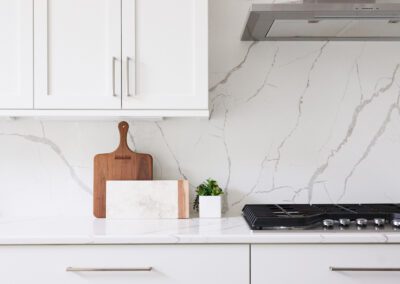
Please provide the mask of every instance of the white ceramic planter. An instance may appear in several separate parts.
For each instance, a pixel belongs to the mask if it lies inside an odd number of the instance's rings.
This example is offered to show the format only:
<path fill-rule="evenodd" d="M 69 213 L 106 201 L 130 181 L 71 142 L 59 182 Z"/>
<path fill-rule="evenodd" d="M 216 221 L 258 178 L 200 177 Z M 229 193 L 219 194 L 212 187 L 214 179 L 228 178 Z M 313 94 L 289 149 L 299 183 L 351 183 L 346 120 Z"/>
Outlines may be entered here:
<path fill-rule="evenodd" d="M 202 218 L 221 218 L 222 200 L 222 196 L 200 196 L 199 199 L 199 217 Z"/>

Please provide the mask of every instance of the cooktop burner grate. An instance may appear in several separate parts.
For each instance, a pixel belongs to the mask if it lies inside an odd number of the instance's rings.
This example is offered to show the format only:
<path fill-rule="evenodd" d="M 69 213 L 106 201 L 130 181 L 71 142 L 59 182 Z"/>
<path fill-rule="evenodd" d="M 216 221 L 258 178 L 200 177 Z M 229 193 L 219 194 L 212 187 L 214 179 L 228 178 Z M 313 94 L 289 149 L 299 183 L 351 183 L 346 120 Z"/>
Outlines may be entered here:
<path fill-rule="evenodd" d="M 242 211 L 243 215 L 252 230 L 272 229 L 308 229 L 322 227 L 323 220 L 332 220 L 349 219 L 352 223 L 359 219 L 373 220 L 377 219 L 384 219 L 386 223 L 392 223 L 393 220 L 400 220 L 400 204 L 315 204 L 311 205 L 307 204 L 253 204 L 249 205 L 245 205 Z"/>

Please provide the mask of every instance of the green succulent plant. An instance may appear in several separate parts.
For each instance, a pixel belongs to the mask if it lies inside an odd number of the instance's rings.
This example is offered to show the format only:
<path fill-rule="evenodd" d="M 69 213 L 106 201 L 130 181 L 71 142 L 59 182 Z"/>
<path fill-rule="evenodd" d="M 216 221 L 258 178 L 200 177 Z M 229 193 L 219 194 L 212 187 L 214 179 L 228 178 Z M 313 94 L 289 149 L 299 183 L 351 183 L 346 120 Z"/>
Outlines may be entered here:
<path fill-rule="evenodd" d="M 196 192 L 196 197 L 193 205 L 193 209 L 196 211 L 200 210 L 199 209 L 199 196 L 218 196 L 223 194 L 224 193 L 222 189 L 222 187 L 221 189 L 216 181 L 210 178 L 204 182 L 197 187 Z"/>

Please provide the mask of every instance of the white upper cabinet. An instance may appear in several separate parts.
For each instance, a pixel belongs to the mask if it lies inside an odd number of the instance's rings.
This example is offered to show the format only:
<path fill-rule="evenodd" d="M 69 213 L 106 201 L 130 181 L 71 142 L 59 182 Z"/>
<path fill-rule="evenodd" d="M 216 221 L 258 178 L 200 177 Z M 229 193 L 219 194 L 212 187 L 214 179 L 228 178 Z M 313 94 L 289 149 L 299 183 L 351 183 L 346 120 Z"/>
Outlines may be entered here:
<path fill-rule="evenodd" d="M 33 6 L 32 0 L 1 0 L 0 3 L 0 109 L 31 109 L 33 105 Z"/>
<path fill-rule="evenodd" d="M 124 109 L 199 109 L 208 110 L 208 0 L 122 0 L 122 33 L 123 89 L 122 105 Z"/>
<path fill-rule="evenodd" d="M 121 2 L 117 0 L 34 0 L 34 41 L 35 45 L 34 58 L 35 65 L 34 70 L 35 77 L 34 81 L 35 109 L 121 109 L 121 78 L 120 74 L 121 66 Z"/>
<path fill-rule="evenodd" d="M 111 117 L 115 116 L 142 117 L 208 116 L 208 0 L 0 0 L 0 116 L 86 116 Z"/>

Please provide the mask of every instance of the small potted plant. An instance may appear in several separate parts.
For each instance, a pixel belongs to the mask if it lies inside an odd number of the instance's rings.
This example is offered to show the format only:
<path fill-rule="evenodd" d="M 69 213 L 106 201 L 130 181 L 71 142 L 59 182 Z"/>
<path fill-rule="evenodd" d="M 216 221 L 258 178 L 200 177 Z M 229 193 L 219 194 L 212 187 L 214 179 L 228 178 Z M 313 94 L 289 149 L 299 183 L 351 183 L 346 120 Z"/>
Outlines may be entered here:
<path fill-rule="evenodd" d="M 221 218 L 221 209 L 222 205 L 221 195 L 223 194 L 223 190 L 219 187 L 217 182 L 211 179 L 207 179 L 206 181 L 198 186 L 196 190 L 196 198 L 194 202 L 193 209 L 199 212 L 199 218 Z"/>

